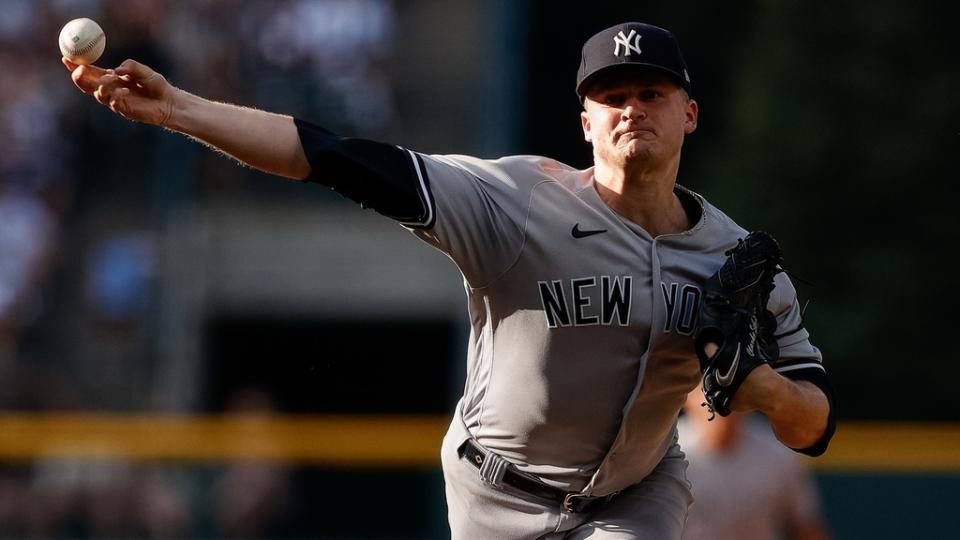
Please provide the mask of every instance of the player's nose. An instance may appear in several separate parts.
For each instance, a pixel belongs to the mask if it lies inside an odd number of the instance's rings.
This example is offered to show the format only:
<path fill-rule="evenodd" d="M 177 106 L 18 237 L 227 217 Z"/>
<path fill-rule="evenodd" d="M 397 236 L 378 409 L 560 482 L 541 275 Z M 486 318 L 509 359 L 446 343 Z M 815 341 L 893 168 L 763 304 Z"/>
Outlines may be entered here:
<path fill-rule="evenodd" d="M 633 120 L 645 118 L 647 113 L 645 108 L 640 100 L 633 98 L 631 98 L 626 101 L 623 108 L 622 117 L 623 120 Z"/>

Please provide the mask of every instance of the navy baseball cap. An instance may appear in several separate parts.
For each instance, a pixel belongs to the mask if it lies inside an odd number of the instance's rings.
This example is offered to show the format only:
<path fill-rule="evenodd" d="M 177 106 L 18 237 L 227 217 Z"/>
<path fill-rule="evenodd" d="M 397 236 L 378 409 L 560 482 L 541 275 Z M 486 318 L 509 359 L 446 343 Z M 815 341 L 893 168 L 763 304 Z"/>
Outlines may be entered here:
<path fill-rule="evenodd" d="M 677 84 L 690 93 L 691 89 L 690 78 L 676 38 L 670 31 L 656 26 L 637 22 L 628 22 L 613 26 L 594 35 L 583 45 L 581 62 L 578 74 L 576 91 L 582 102 L 590 84 L 599 75 L 624 66 L 634 66 L 654 69 L 665 73 L 673 78 Z"/>

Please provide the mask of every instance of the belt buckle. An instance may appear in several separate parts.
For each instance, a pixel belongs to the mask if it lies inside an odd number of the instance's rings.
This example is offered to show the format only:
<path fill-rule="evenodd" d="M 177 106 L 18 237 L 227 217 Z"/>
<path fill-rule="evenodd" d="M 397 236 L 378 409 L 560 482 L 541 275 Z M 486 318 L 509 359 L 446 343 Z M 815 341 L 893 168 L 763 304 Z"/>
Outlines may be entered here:
<path fill-rule="evenodd" d="M 572 507 L 575 502 L 575 498 L 583 498 L 584 495 L 574 492 L 570 492 L 565 495 L 563 499 L 562 506 L 564 512 L 571 513 L 575 513 L 578 511 Z"/>

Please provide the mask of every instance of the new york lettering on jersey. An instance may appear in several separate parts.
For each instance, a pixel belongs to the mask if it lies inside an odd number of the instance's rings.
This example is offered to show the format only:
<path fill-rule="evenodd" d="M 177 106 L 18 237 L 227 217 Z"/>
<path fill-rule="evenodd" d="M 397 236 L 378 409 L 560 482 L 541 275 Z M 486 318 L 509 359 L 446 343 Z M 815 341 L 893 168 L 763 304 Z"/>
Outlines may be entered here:
<path fill-rule="evenodd" d="M 632 276 L 608 276 L 604 275 L 567 279 L 559 279 L 537 282 L 548 327 L 606 325 L 616 324 L 622 326 L 628 325 L 632 295 Z"/>
<path fill-rule="evenodd" d="M 558 279 L 537 282 L 547 326 L 553 328 L 571 326 L 614 325 L 627 326 L 631 309 L 633 276 L 608 276 L 604 275 L 567 279 Z M 693 284 L 668 283 L 660 282 L 663 295 L 663 307 L 665 314 L 663 332 L 676 332 L 683 335 L 691 335 L 696 325 L 698 308 L 702 294 L 701 289 Z"/>

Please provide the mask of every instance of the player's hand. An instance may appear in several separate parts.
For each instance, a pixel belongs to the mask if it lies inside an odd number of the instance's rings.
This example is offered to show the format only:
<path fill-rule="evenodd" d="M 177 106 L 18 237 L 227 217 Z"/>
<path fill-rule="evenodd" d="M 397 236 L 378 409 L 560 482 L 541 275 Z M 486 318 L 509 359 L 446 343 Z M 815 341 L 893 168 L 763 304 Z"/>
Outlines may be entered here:
<path fill-rule="evenodd" d="M 77 65 L 64 58 L 62 60 L 67 69 L 71 71 L 71 77 L 75 85 L 83 92 L 94 97 L 97 101 L 126 118 L 150 124 L 166 126 L 174 109 L 177 90 L 164 77 L 147 66 L 128 59 L 115 69 L 105 69 L 92 65 Z"/>
<path fill-rule="evenodd" d="M 769 380 L 769 375 L 774 373 L 769 365 L 761 365 L 747 376 L 730 403 L 730 410 L 736 412 L 747 412 L 761 409 L 767 394 L 769 393 L 764 384 Z M 719 346 L 712 342 L 707 342 L 703 348 L 705 355 L 711 359 L 718 352 Z"/>

